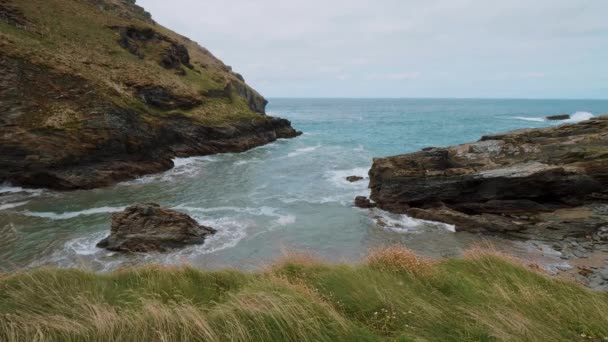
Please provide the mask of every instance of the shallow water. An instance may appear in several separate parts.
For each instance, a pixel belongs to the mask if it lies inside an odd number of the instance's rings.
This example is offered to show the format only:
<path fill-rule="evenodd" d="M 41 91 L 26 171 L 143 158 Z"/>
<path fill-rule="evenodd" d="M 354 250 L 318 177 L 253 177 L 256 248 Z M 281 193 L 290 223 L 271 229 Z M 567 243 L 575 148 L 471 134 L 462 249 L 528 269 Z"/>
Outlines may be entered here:
<path fill-rule="evenodd" d="M 368 195 L 367 180 L 351 184 L 344 179 L 351 175 L 366 176 L 373 157 L 384 156 L 415 151 L 428 146 L 443 146 L 477 140 L 481 135 L 528 127 L 540 127 L 560 124 L 543 120 L 548 115 L 579 112 L 572 121 L 585 119 L 594 114 L 608 112 L 608 101 L 507 100 L 367 99 L 273 99 L 269 106 L 269 113 L 290 119 L 295 127 L 306 133 L 299 138 L 279 141 L 244 153 L 175 159 L 175 169 L 102 189 L 61 193 L 44 190 L 25 190 L 7 185 L 0 187 L 0 270 L 45 265 L 64 267 L 78 267 L 99 271 L 143 263 L 187 263 L 206 268 L 233 267 L 255 270 L 287 251 L 306 251 L 331 261 L 352 261 L 358 259 L 374 246 L 402 243 L 422 254 L 436 257 L 458 255 L 469 245 L 488 240 L 501 249 L 522 256 L 535 258 L 554 266 L 560 263 L 558 252 L 521 241 L 509 241 L 490 236 L 451 232 L 454 227 L 411 219 L 404 216 L 353 208 L 351 204 L 356 195 Z M 220 232 L 205 243 L 168 254 L 135 255 L 125 256 L 98 249 L 94 245 L 109 232 L 111 213 L 137 202 L 154 202 L 188 213 L 203 224 L 217 228 Z M 378 216 L 389 225 L 385 227 L 377 225 Z"/>

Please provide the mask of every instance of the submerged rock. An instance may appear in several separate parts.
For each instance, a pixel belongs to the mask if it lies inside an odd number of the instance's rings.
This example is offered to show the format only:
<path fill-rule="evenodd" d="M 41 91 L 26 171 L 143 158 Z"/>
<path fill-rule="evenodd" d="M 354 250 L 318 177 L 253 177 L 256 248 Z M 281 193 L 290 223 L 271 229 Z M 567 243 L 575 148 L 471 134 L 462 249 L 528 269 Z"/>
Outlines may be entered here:
<path fill-rule="evenodd" d="M 608 204 L 608 121 L 602 117 L 579 123 L 540 129 L 528 129 L 484 137 L 478 142 L 443 148 L 431 148 L 415 153 L 375 159 L 370 174 L 371 199 L 381 208 L 393 212 L 406 213 L 419 218 L 432 219 L 456 225 L 457 230 L 516 231 L 534 227 L 541 229 L 578 229 L 589 234 L 606 225 L 601 205 Z"/>
<path fill-rule="evenodd" d="M 195 244 L 202 244 L 208 235 L 214 234 L 216 230 L 212 228 L 199 225 L 196 221 L 187 215 L 173 210 L 162 208 L 157 204 L 151 203 L 147 204 L 139 204 L 128 207 L 125 211 L 113 214 L 111 233 L 108 237 L 98 243 L 98 247 L 121 252 L 147 252 L 158 251 L 163 252 L 173 249 Z"/>
<path fill-rule="evenodd" d="M 347 179 L 346 180 L 352 183 L 360 181 L 364 179 L 363 177 L 357 176 L 349 176 L 345 178 Z"/>

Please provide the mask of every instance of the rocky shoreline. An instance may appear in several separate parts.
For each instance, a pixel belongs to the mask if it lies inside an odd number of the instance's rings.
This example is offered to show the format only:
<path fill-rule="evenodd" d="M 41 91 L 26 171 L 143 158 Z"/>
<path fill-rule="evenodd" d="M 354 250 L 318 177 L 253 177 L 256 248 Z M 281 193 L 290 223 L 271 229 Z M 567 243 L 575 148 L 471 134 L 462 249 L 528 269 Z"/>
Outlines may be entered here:
<path fill-rule="evenodd" d="M 107 186 L 144 175 L 163 171 L 173 167 L 172 158 L 206 155 L 229 152 L 240 152 L 284 138 L 291 138 L 299 135 L 288 120 L 265 115 L 266 99 L 246 84 L 244 78 L 198 44 L 155 23 L 146 12 L 132 1 L 76 1 L 69 6 L 56 6 L 56 13 L 50 18 L 43 8 L 24 2 L 8 1 L 0 6 L 0 24 L 9 25 L 11 29 L 0 32 L 0 182 L 26 187 L 41 187 L 59 190 L 89 189 Z M 69 27 L 61 24 L 65 21 L 73 21 Z"/>
<path fill-rule="evenodd" d="M 478 142 L 448 147 L 432 147 L 415 153 L 375 159 L 370 173 L 371 202 L 360 198 L 356 201 L 364 207 L 377 207 L 391 212 L 405 214 L 415 218 L 453 224 L 457 231 L 481 232 L 507 235 L 517 239 L 536 240 L 548 243 L 561 253 L 564 260 L 586 259 L 595 253 L 608 252 L 608 242 L 606 231 L 608 227 L 608 115 L 579 123 L 539 129 L 528 129 L 482 137 Z M 594 269 L 580 265 L 584 277 L 593 287 L 608 288 L 608 280 L 593 274 L 604 274 L 608 268 L 608 261 Z"/>

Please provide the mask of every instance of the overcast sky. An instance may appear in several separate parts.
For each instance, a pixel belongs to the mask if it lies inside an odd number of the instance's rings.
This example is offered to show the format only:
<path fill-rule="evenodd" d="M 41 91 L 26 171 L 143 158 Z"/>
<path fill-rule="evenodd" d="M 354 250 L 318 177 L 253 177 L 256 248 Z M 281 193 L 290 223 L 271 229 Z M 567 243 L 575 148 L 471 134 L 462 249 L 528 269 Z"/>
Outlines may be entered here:
<path fill-rule="evenodd" d="M 608 98 L 608 0 L 287 0 L 136 0 L 150 12 L 156 21 L 200 43 L 246 78 L 247 82 L 267 97 L 472 97 L 529 98 Z"/>

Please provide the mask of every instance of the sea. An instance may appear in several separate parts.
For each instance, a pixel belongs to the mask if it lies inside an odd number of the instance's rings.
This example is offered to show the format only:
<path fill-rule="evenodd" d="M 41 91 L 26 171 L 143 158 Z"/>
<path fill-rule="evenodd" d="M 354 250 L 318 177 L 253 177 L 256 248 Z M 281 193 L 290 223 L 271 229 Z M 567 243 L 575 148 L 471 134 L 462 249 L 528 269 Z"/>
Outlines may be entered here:
<path fill-rule="evenodd" d="M 417 151 L 429 146 L 444 146 L 474 141 L 485 135 L 523 128 L 552 126 L 565 123 L 544 120 L 547 115 L 571 114 L 570 122 L 583 121 L 608 111 L 608 100 L 443 99 L 304 99 L 276 98 L 269 101 L 268 114 L 290 119 L 293 127 L 304 132 L 299 138 L 282 140 L 241 153 L 175 159 L 173 169 L 100 189 L 65 192 L 58 192 L 45 189 L 25 189 L 9 184 L 0 184 L 0 271 L 46 266 L 106 272 L 119 268 L 147 264 L 185 264 L 204 269 L 236 268 L 243 270 L 262 269 L 285 255 L 296 253 L 306 254 L 331 262 L 357 262 L 372 249 L 395 244 L 404 245 L 422 255 L 435 258 L 459 256 L 467 249 L 480 244 L 490 246 L 520 256 L 539 260 L 548 268 L 560 266 L 559 254 L 541 241 L 520 241 L 484 234 L 456 233 L 453 226 L 419 220 L 378 210 L 364 210 L 353 207 L 353 199 L 359 195 L 369 195 L 367 174 L 374 158 Z M 109 234 L 111 215 L 130 204 L 152 202 L 189 214 L 202 224 L 216 228 L 219 232 L 202 244 L 163 254 L 120 254 L 96 248 L 96 243 Z M 344 178 L 352 175 L 366 177 L 362 182 L 350 183 Z"/>

